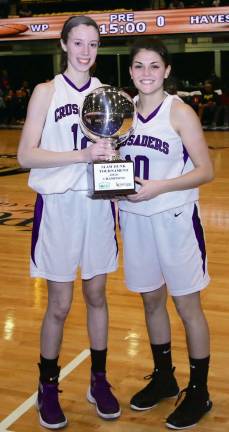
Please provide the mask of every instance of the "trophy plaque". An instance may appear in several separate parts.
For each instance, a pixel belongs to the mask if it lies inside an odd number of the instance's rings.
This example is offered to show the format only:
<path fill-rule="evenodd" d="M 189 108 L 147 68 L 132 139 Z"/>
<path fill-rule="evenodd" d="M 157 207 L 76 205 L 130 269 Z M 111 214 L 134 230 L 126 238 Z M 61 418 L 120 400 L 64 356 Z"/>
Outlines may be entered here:
<path fill-rule="evenodd" d="M 108 139 L 112 147 L 117 151 L 117 155 L 109 160 L 99 160 L 88 164 L 88 178 L 89 196 L 93 198 L 106 198 L 110 199 L 118 196 L 127 195 L 135 193 L 134 170 L 134 165 L 132 161 L 121 160 L 117 150 L 120 144 L 127 139 L 129 135 L 133 132 L 137 118 L 135 105 L 131 97 L 123 91 L 115 87 L 103 86 L 94 90 L 85 97 L 80 114 L 80 123 L 82 131 L 93 142 L 97 137 Z"/>

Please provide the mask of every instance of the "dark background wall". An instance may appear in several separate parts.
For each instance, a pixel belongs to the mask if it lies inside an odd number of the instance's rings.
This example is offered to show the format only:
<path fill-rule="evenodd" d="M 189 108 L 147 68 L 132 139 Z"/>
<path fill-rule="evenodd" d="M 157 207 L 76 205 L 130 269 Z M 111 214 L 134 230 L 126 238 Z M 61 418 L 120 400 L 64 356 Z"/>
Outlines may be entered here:
<path fill-rule="evenodd" d="M 37 55 L 0 56 L 0 69 L 7 69 L 10 80 L 14 87 L 18 88 L 23 80 L 28 80 L 32 89 L 36 83 L 43 82 L 53 77 L 53 63 L 51 54 Z M 192 84 L 202 82 L 209 77 L 214 70 L 214 52 L 199 52 L 195 53 L 178 53 L 172 55 L 172 67 L 173 75 L 179 81 L 187 80 Z M 118 75 L 117 58 L 116 54 L 110 55 L 103 55 L 99 54 L 97 58 L 95 75 L 104 83 L 108 83 L 114 85 L 118 85 Z M 121 86 L 125 87 L 130 85 L 129 68 L 128 55 L 120 55 L 120 64 Z M 221 60 L 222 80 L 227 81 L 228 77 L 229 51 L 223 51 L 221 55 Z"/>

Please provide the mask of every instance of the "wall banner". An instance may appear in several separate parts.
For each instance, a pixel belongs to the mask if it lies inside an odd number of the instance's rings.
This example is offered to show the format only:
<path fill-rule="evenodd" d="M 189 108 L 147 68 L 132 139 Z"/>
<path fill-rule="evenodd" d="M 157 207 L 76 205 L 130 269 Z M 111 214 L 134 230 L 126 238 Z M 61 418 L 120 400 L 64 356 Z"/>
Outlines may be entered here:
<path fill-rule="evenodd" d="M 91 17 L 99 24 L 101 37 L 112 36 L 125 36 L 171 34 L 200 33 L 225 32 L 229 30 L 229 7 L 211 8 L 200 8 L 167 10 L 152 10 L 128 12 L 117 12 L 94 14 L 87 14 Z M 0 19 L 0 41 L 8 40 L 51 39 L 58 39 L 64 22 L 70 15 L 55 16 L 44 16 L 25 18 Z"/>

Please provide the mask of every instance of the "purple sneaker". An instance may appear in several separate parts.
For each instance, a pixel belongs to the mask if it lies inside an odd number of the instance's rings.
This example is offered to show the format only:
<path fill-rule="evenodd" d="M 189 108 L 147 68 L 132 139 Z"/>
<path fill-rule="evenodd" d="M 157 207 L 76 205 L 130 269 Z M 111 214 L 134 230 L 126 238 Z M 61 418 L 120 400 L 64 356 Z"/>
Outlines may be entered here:
<path fill-rule="evenodd" d="M 119 404 L 117 400 L 110 390 L 111 385 L 107 382 L 105 373 L 99 372 L 97 373 L 91 373 L 91 383 L 88 389 L 87 398 L 90 403 L 96 404 L 96 409 L 99 416 L 105 419 L 114 419 L 120 416 L 121 412 Z"/>
<path fill-rule="evenodd" d="M 67 424 L 67 420 L 63 413 L 59 403 L 58 396 L 59 391 L 58 388 L 58 384 L 53 384 L 39 383 L 38 394 L 36 404 L 37 410 L 38 408 L 40 421 L 41 426 L 45 427 L 49 429 L 59 429 L 65 427 Z"/>

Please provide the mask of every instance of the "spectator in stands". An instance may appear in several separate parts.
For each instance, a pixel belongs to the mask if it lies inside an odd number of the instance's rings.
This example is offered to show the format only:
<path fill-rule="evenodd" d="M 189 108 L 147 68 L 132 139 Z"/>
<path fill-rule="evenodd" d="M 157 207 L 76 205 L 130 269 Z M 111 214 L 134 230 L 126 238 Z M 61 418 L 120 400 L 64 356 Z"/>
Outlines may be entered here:
<path fill-rule="evenodd" d="M 27 80 L 24 80 L 22 83 L 21 87 L 16 91 L 17 100 L 16 101 L 17 105 L 16 114 L 17 123 L 23 124 L 26 116 L 27 108 L 31 92 L 29 86 L 29 84 Z"/>
<path fill-rule="evenodd" d="M 3 95 L 3 92 L 0 88 L 0 123 L 1 125 L 4 121 L 5 115 L 5 111 L 6 107 Z"/>
<path fill-rule="evenodd" d="M 191 94 L 190 97 L 187 98 L 187 102 L 194 110 L 198 115 L 199 110 L 199 106 L 201 99 L 201 95 L 198 94 L 198 90 L 197 92 L 194 93 L 196 94 Z"/>
<path fill-rule="evenodd" d="M 218 129 L 228 130 L 229 128 L 229 84 L 227 84 L 222 87 L 222 94 L 223 95 L 219 96 L 220 100 L 220 104 L 217 106 L 213 120 L 212 130 L 213 129 Z"/>
<path fill-rule="evenodd" d="M 202 94 L 199 105 L 198 110 L 198 114 L 201 122 L 203 126 L 211 126 L 213 121 L 214 116 L 218 105 L 219 105 L 219 97 L 215 91 L 212 83 L 209 79 L 204 82 L 204 86 L 202 90 Z"/>
<path fill-rule="evenodd" d="M 193 1 L 190 6 L 191 7 L 208 7 L 212 5 L 212 3 L 211 5 L 212 0 L 195 0 L 197 1 Z"/>
<path fill-rule="evenodd" d="M 219 7 L 221 2 L 220 0 L 213 0 L 212 5 L 214 7 Z"/>
<path fill-rule="evenodd" d="M 169 77 L 165 82 L 165 83 L 164 87 L 166 92 L 172 95 L 173 95 L 177 94 L 178 90 L 178 85 L 177 81 L 175 77 Z"/>
<path fill-rule="evenodd" d="M 171 9 L 184 8 L 184 4 L 183 1 L 177 0 L 171 0 L 171 2 L 169 4 L 169 9 Z"/>
<path fill-rule="evenodd" d="M 218 90 L 222 88 L 222 79 L 220 77 L 216 75 L 215 71 L 213 70 L 207 79 L 211 82 L 215 90 Z"/>
<path fill-rule="evenodd" d="M 28 5 L 26 3 L 22 3 L 20 0 L 19 5 L 17 9 L 17 12 L 19 16 L 20 17 L 24 18 L 25 17 L 31 17 L 33 14 L 31 9 L 29 9 Z"/>
<path fill-rule="evenodd" d="M 6 69 L 2 69 L 1 71 L 0 69 L 0 88 L 3 92 L 3 94 L 6 90 L 10 82 L 8 75 L 8 71 Z"/>

